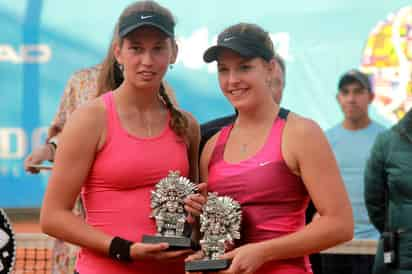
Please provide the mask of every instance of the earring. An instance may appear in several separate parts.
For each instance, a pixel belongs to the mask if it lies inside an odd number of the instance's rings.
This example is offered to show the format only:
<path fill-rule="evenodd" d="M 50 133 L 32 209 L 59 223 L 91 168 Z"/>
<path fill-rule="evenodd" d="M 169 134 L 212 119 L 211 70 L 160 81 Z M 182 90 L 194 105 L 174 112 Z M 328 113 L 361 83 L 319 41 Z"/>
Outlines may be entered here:
<path fill-rule="evenodd" d="M 271 78 L 267 78 L 265 82 L 268 87 L 271 87 L 272 85 L 272 79 Z"/>
<path fill-rule="evenodd" d="M 170 64 L 169 67 L 170 70 L 174 69 L 173 68 L 173 64 Z"/>
<path fill-rule="evenodd" d="M 118 64 L 118 67 L 120 71 L 124 72 L 124 65 L 122 64 Z"/>

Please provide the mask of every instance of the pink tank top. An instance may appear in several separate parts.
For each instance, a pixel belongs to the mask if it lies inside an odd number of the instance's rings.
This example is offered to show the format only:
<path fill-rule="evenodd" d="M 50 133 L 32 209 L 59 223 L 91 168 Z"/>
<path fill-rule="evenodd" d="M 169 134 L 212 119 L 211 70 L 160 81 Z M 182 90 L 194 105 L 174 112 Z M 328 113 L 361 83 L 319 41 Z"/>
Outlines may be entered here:
<path fill-rule="evenodd" d="M 274 122 L 268 138 L 263 146 L 254 156 L 234 164 L 226 162 L 223 157 L 225 146 L 233 126 L 233 125 L 222 128 L 209 163 L 208 185 L 209 191 L 216 192 L 220 195 L 227 195 L 238 201 L 242 208 L 242 227 L 240 244 L 252 243 L 271 239 L 283 236 L 303 228 L 305 224 L 305 213 L 309 200 L 309 196 L 301 179 L 290 171 L 283 158 L 281 150 L 281 137 L 286 120 L 278 116 Z M 295 274 L 312 273 L 309 260 L 307 256 L 297 258 L 273 261 L 262 266 L 257 273 L 262 274 Z"/>
<path fill-rule="evenodd" d="M 158 181 L 168 175 L 169 170 L 179 170 L 182 176 L 189 176 L 189 165 L 186 145 L 171 129 L 168 122 L 163 131 L 159 136 L 151 138 L 141 138 L 128 134 L 121 124 L 114 104 L 113 93 L 109 92 L 102 96 L 106 107 L 107 125 L 106 141 L 102 149 L 98 152 L 81 192 L 86 212 L 86 223 L 112 236 L 118 236 L 134 242 L 141 242 L 142 235 L 147 234 L 155 235 L 156 231 L 154 220 L 149 218 L 150 214 L 150 192 Z M 94 274 L 111 273 L 122 274 L 131 273 L 135 274 L 162 273 L 184 273 L 184 262 L 167 263 L 156 261 L 137 261 L 127 264 L 118 262 L 106 256 L 86 249 L 81 249 L 77 260 L 76 269 L 80 274 Z"/>

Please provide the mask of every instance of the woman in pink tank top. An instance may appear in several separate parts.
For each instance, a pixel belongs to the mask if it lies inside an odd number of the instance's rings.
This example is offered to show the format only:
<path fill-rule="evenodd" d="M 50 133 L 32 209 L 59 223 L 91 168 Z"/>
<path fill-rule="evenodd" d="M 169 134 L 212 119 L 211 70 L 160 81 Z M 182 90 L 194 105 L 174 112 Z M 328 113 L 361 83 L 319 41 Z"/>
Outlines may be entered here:
<path fill-rule="evenodd" d="M 231 267 L 218 273 L 300 274 L 312 272 L 307 255 L 351 239 L 353 234 L 353 222 L 350 204 L 333 155 L 324 135 L 316 123 L 280 108 L 273 99 L 271 83 L 276 65 L 272 41 L 267 33 L 257 25 L 242 23 L 230 27 L 219 34 L 217 45 L 210 48 L 204 53 L 204 60 L 208 62 L 217 61 L 219 84 L 224 95 L 238 112 L 238 116 L 233 124 L 225 127 L 207 142 L 201 156 L 200 170 L 201 180 L 207 182 L 209 191 L 232 197 L 239 202 L 242 208 L 242 223 L 241 238 L 236 249 L 227 252 L 222 258 L 232 259 Z M 321 216 L 305 227 L 305 212 L 309 199 L 312 199 Z M 200 258 L 201 254 L 189 256 L 189 260 Z"/>
<path fill-rule="evenodd" d="M 142 244 L 141 239 L 144 234 L 156 234 L 156 226 L 154 220 L 150 218 L 150 192 L 156 183 L 168 175 L 170 170 L 178 170 L 182 176 L 189 177 L 194 183 L 198 181 L 198 159 L 199 127 L 195 119 L 188 113 L 176 109 L 170 101 L 161 83 L 169 64 L 175 62 L 177 51 L 174 35 L 175 22 L 169 10 L 152 1 L 141 1 L 133 4 L 124 10 L 118 21 L 118 38 L 114 45 L 114 54 L 123 72 L 124 80 L 120 87 L 84 105 L 74 112 L 64 128 L 55 159 L 55 164 L 47 189 L 41 213 L 41 225 L 44 232 L 52 236 L 82 247 L 76 263 L 76 271 L 81 274 L 124 273 L 183 273 L 183 260 L 190 251 L 168 251 L 167 243 L 153 244 Z M 191 214 L 187 221 L 194 222 L 193 216 L 199 215 L 206 198 L 199 194 L 189 195 L 185 202 L 185 208 Z M 77 217 L 71 212 L 76 196 L 81 193 L 86 215 L 86 221 Z"/>

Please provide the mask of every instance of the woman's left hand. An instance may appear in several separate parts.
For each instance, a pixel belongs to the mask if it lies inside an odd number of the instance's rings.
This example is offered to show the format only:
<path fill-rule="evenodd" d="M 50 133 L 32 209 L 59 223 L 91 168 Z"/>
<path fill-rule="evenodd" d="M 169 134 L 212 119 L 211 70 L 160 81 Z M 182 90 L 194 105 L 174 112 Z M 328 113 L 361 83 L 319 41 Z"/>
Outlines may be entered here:
<path fill-rule="evenodd" d="M 263 252 L 259 243 L 254 244 L 248 244 L 237 248 L 231 251 L 226 253 L 219 258 L 224 259 L 231 259 L 232 261 L 230 267 L 226 270 L 218 272 L 216 273 L 223 274 L 253 274 L 265 263 L 263 257 Z"/>
<path fill-rule="evenodd" d="M 207 184 L 205 183 L 199 183 L 198 186 L 199 192 L 195 194 L 188 195 L 184 201 L 185 203 L 185 211 L 189 213 L 188 218 L 188 222 L 190 223 L 194 222 L 194 216 L 199 216 L 202 212 L 202 208 L 205 203 L 206 203 L 207 199 Z"/>
<path fill-rule="evenodd" d="M 192 254 L 187 257 L 186 256 L 185 262 L 189 262 L 198 260 L 202 260 L 204 258 L 204 254 L 202 250 L 197 251 L 196 253 Z M 186 272 L 188 271 L 184 272 L 187 274 L 202 274 L 202 272 Z"/>

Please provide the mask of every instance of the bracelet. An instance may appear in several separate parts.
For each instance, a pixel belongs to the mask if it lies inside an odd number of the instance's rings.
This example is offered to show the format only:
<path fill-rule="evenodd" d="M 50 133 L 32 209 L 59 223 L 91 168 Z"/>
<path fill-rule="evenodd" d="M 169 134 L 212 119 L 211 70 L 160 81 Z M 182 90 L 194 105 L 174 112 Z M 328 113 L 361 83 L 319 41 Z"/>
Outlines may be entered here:
<path fill-rule="evenodd" d="M 55 136 L 51 138 L 48 140 L 48 143 L 54 144 L 56 148 L 58 144 L 58 140 L 57 136 Z"/>
<path fill-rule="evenodd" d="M 109 251 L 109 257 L 110 257 L 118 261 L 127 262 L 131 262 L 132 260 L 130 256 L 130 247 L 133 243 L 133 242 L 123 239 L 119 237 L 114 237 L 111 242 L 110 244 Z"/>
<path fill-rule="evenodd" d="M 53 156 L 51 160 L 48 161 L 53 162 L 54 158 L 57 148 L 58 141 L 57 136 L 55 136 L 51 138 L 47 141 L 48 146 L 49 145 L 51 146 L 49 146 L 52 152 L 52 156 Z"/>
<path fill-rule="evenodd" d="M 50 162 L 53 162 L 57 147 L 54 143 L 46 143 L 47 146 L 51 152 L 51 157 L 52 155 L 51 159 L 47 160 Z"/>

